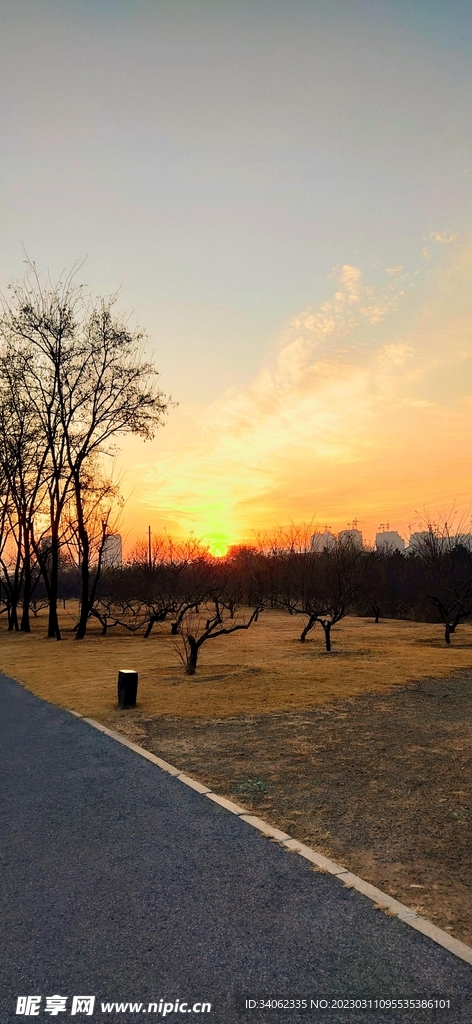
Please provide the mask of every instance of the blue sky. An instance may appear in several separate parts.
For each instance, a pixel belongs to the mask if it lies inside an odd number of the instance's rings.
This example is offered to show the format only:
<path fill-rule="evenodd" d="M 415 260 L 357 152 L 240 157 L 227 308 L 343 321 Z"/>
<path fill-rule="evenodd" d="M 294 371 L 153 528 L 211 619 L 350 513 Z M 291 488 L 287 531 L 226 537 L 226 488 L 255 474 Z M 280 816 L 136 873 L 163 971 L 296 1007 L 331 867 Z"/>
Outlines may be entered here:
<path fill-rule="evenodd" d="M 172 430 L 183 446 L 187 411 L 218 400 L 229 388 L 250 387 L 294 316 L 331 298 L 334 267 L 356 266 L 375 290 L 388 288 L 387 268 L 401 266 L 419 299 L 404 299 L 397 316 L 397 331 L 421 310 L 439 245 L 425 256 L 434 233 L 463 239 L 470 229 L 472 157 L 472 6 L 467 2 L 427 0 L 250 0 L 170 0 L 17 0 L 1 4 L 0 72 L 2 157 L 0 175 L 1 286 L 22 273 L 23 245 L 39 266 L 54 274 L 87 256 L 82 275 L 93 293 L 121 291 L 119 301 L 147 327 L 165 387 L 181 403 Z"/>

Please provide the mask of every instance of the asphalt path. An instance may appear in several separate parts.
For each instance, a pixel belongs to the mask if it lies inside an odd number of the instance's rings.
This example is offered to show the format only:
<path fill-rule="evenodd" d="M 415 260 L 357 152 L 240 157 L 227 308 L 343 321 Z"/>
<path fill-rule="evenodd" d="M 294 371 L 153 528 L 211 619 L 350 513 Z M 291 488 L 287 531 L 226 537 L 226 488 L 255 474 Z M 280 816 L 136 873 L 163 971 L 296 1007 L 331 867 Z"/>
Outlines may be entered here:
<path fill-rule="evenodd" d="M 0 1024 L 34 1018 L 16 1013 L 18 997 L 41 996 L 36 1020 L 70 1020 L 73 996 L 95 995 L 94 1015 L 74 1014 L 74 1020 L 136 1021 L 144 1010 L 155 1020 L 183 1021 L 186 1013 L 214 1024 L 334 1022 L 472 1022 L 472 970 L 466 963 L 395 918 L 389 918 L 359 893 L 343 887 L 335 877 L 312 871 L 308 862 L 267 839 L 246 823 L 68 712 L 40 700 L 13 681 L 0 675 L 0 710 L 2 833 L 0 875 Z M 450 999 L 451 1010 L 310 1009 L 310 999 Z M 246 1000 L 307 1000 L 307 1008 L 246 1008 Z M 143 1003 L 141 1011 L 102 1012 L 101 1003 Z M 52 995 L 67 996 L 66 1009 L 54 1014 L 44 1012 Z M 187 1006 L 185 1013 L 161 1010 L 178 999 Z M 203 1002 L 211 1003 L 211 1011 L 200 1011 Z"/>

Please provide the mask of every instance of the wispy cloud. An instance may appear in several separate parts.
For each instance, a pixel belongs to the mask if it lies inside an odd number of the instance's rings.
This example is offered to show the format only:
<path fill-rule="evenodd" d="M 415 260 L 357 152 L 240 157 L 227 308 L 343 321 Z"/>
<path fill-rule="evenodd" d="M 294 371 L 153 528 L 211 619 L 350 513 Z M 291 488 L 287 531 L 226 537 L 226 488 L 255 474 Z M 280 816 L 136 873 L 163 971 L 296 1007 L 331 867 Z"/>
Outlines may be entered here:
<path fill-rule="evenodd" d="M 389 366 L 401 367 L 405 365 L 407 359 L 412 357 L 414 353 L 414 349 L 409 345 L 403 342 L 394 342 L 389 344 L 384 345 L 379 354 L 379 362 Z"/>
<path fill-rule="evenodd" d="M 399 266 L 381 291 L 369 284 L 357 266 L 345 265 L 332 272 L 333 296 L 314 309 L 307 309 L 292 319 L 274 351 L 249 387 L 225 394 L 209 406 L 193 427 L 194 437 L 142 473 L 142 501 L 164 520 L 171 519 L 187 532 L 190 526 L 200 535 L 218 537 L 229 542 L 292 517 L 318 516 L 346 520 L 349 513 L 401 503 L 410 487 L 412 505 L 427 497 L 414 489 L 436 484 L 441 474 L 446 489 L 461 477 L 455 465 L 455 454 L 465 454 L 466 418 L 462 403 L 464 360 L 471 352 L 472 300 L 458 325 L 454 320 L 454 293 L 462 289 L 465 270 L 472 270 L 472 256 L 463 251 L 457 265 L 444 272 L 443 287 L 431 286 L 427 304 L 424 296 L 414 312 L 402 308 L 403 281 Z M 437 461 L 449 449 L 448 461 L 438 468 Z M 451 408 L 450 397 L 458 392 L 458 402 Z M 441 387 L 447 389 L 448 401 L 443 400 Z M 450 444 L 456 445 L 451 459 Z"/>
<path fill-rule="evenodd" d="M 431 239 L 437 243 L 444 245 L 448 244 L 452 242 L 458 238 L 458 233 L 450 234 L 447 232 L 431 232 Z"/>

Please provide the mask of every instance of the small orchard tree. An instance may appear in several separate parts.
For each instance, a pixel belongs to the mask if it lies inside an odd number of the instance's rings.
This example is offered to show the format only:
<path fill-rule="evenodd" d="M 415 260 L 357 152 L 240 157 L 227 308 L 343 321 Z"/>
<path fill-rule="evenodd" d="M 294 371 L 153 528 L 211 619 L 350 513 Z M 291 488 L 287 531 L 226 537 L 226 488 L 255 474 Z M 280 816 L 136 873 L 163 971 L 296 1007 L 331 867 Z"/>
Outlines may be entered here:
<path fill-rule="evenodd" d="M 97 619 L 102 627 L 102 635 L 105 636 L 110 628 L 121 627 L 134 634 L 140 631 L 143 625 L 142 602 L 136 584 L 136 578 L 133 565 L 112 566 L 108 565 L 103 567 L 98 581 L 93 608 L 91 610 L 91 616 Z"/>
<path fill-rule="evenodd" d="M 331 652 L 331 633 L 332 627 L 348 614 L 353 607 L 356 595 L 360 587 L 363 567 L 362 553 L 354 544 L 337 542 L 334 548 L 321 554 L 318 570 L 318 585 L 323 596 L 324 611 L 316 617 L 324 631 L 326 651 Z"/>
<path fill-rule="evenodd" d="M 356 609 L 360 615 L 373 616 L 375 623 L 378 624 L 381 616 L 388 615 L 387 611 L 390 585 L 390 579 L 388 571 L 388 557 L 387 553 L 370 550 L 364 553 L 364 569 L 362 585 L 359 589 L 356 596 Z"/>
<path fill-rule="evenodd" d="M 81 489 L 81 516 L 79 524 L 75 497 L 72 493 L 65 510 L 65 522 L 67 541 L 64 549 L 67 554 L 70 565 L 74 567 L 80 580 L 79 615 L 75 628 L 76 635 L 80 629 L 85 637 L 88 620 L 92 617 L 99 617 L 95 612 L 99 582 L 104 566 L 105 551 L 108 537 L 117 531 L 119 516 L 123 503 L 118 485 L 103 475 L 97 458 L 91 460 L 83 471 Z M 87 559 L 87 573 L 85 581 L 83 567 Z"/>
<path fill-rule="evenodd" d="M 138 540 L 131 557 L 131 566 L 134 580 L 133 591 L 140 602 L 140 612 L 145 638 L 149 637 L 154 625 L 171 620 L 171 635 L 177 635 L 184 615 L 193 608 L 197 609 L 208 593 L 208 589 L 215 581 L 215 565 L 208 551 L 193 537 L 182 543 L 177 543 L 167 536 L 153 538 L 150 552 L 148 544 Z"/>
<path fill-rule="evenodd" d="M 319 616 L 324 610 L 323 596 L 319 586 L 319 553 L 314 551 L 311 545 L 312 523 L 293 526 L 288 531 L 279 531 L 277 536 L 266 549 L 267 553 L 266 557 L 271 565 L 270 581 L 271 585 L 271 594 L 276 593 L 276 602 L 271 601 L 271 607 L 279 605 L 287 610 L 289 614 L 306 616 L 307 621 L 301 632 L 300 641 L 305 642 L 307 635 L 314 627 Z"/>
<path fill-rule="evenodd" d="M 305 550 L 289 553 L 286 558 L 283 588 L 281 593 L 283 604 L 291 614 L 302 614 L 307 616 L 307 621 L 299 639 L 304 642 L 307 635 L 317 622 L 321 624 L 324 632 L 326 651 L 331 652 L 331 628 L 353 609 L 355 598 L 361 585 L 363 566 L 363 552 L 351 543 L 337 542 L 334 547 L 320 551 Z"/>
<path fill-rule="evenodd" d="M 430 523 L 417 547 L 417 557 L 420 563 L 422 590 L 435 609 L 439 619 L 444 628 L 445 644 L 451 645 L 451 638 L 460 623 L 471 617 L 472 613 L 472 552 L 461 541 L 460 535 L 452 535 L 446 522 L 436 525 Z"/>
<path fill-rule="evenodd" d="M 415 560 L 402 552 L 386 549 L 380 552 L 369 550 L 363 553 L 363 569 L 360 586 L 355 598 L 355 609 L 358 614 L 364 616 L 372 615 L 377 624 L 381 618 L 404 618 L 413 613 L 418 585 Z"/>
<path fill-rule="evenodd" d="M 303 644 L 309 632 L 313 629 L 325 610 L 325 597 L 320 572 L 321 554 L 308 551 L 292 551 L 283 558 L 283 564 L 281 576 L 280 601 L 291 615 L 304 615 L 307 620 L 301 632 L 299 639 Z"/>
<path fill-rule="evenodd" d="M 258 600 L 249 615 L 237 617 L 233 601 L 228 606 L 223 593 L 215 594 L 208 595 L 204 606 L 197 612 L 195 608 L 186 612 L 179 626 L 179 633 L 180 643 L 176 648 L 179 657 L 188 675 L 195 675 L 199 654 L 202 647 L 209 640 L 224 636 L 228 636 L 240 630 L 247 630 L 258 618 L 264 604 Z"/>
<path fill-rule="evenodd" d="M 274 569 L 274 562 L 271 558 L 270 553 L 256 546 L 237 545 L 229 549 L 225 559 L 225 564 L 231 575 L 232 585 L 238 597 L 238 601 L 249 607 L 253 607 L 256 601 L 263 597 L 265 606 L 277 607 L 279 597 L 278 592 L 279 588 Z"/>

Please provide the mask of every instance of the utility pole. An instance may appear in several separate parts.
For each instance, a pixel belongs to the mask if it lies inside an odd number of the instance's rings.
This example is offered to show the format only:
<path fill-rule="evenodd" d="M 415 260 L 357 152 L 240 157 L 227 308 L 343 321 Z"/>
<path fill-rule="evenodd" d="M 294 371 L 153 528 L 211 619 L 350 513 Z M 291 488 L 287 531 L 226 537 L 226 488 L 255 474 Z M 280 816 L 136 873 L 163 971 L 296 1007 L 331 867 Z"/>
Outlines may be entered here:
<path fill-rule="evenodd" d="M 151 526 L 148 526 L 148 557 L 149 569 L 152 570 L 152 562 L 151 541 Z"/>

